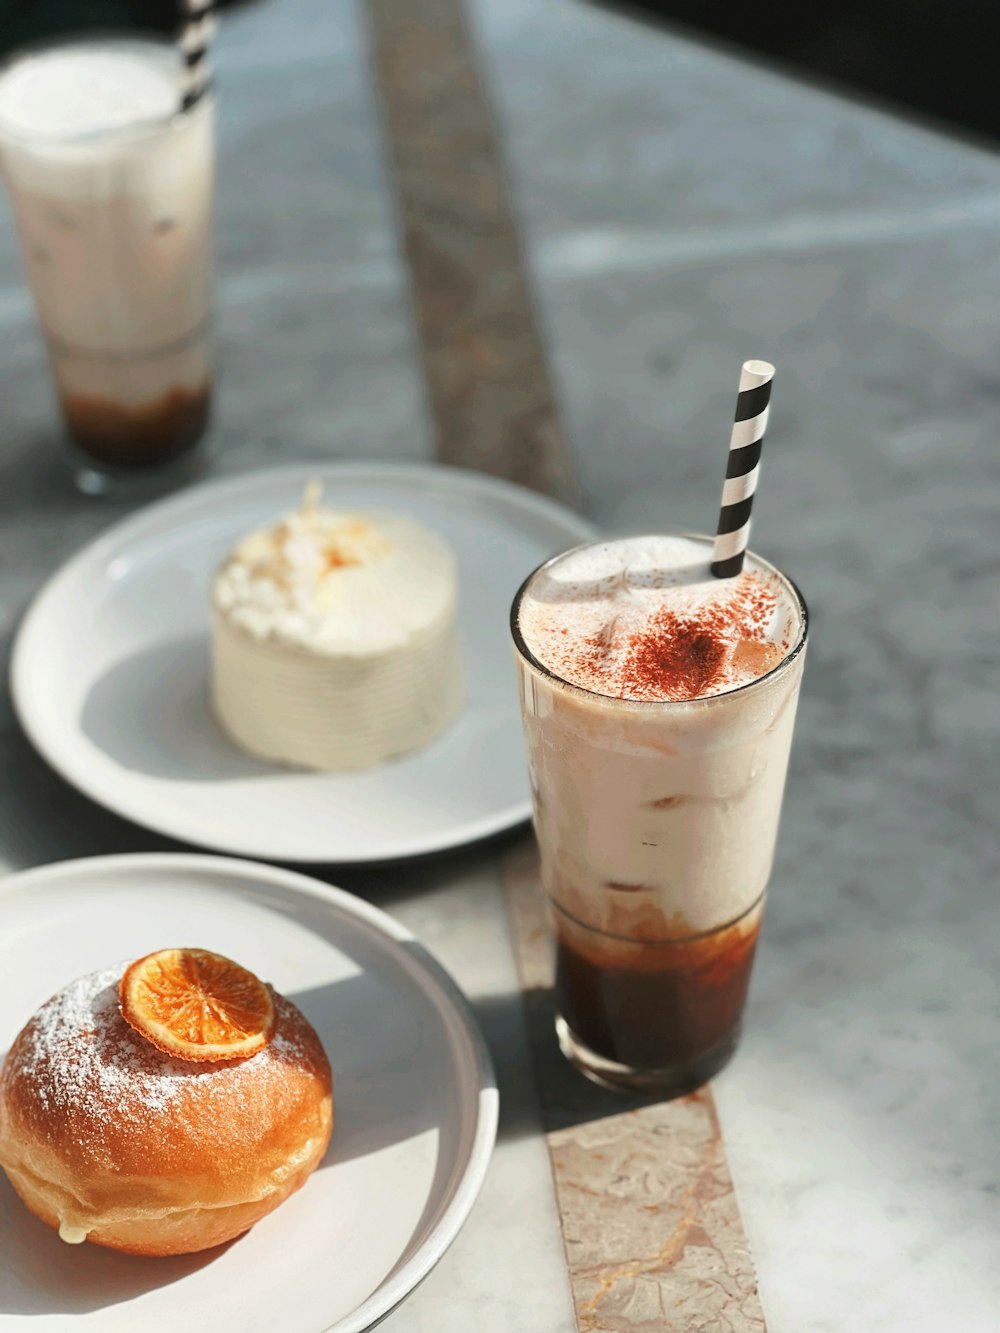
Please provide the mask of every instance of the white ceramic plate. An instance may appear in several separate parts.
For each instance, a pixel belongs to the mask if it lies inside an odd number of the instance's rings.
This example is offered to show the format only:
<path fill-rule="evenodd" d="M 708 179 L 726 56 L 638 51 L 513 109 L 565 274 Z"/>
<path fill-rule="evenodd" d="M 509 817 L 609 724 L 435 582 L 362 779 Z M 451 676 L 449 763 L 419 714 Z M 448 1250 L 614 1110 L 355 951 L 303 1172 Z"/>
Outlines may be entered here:
<path fill-rule="evenodd" d="M 77 975 L 172 944 L 191 943 L 226 953 L 245 964 L 295 1001 L 317 1029 L 332 1063 L 336 1120 L 329 1152 L 305 1187 L 238 1241 L 206 1254 L 159 1260 L 121 1255 L 92 1245 L 68 1246 L 27 1212 L 0 1171 L 0 1330 L 98 1330 L 102 1333 L 174 1333 L 211 1328 L 214 1333 L 352 1333 L 369 1328 L 407 1296 L 439 1259 L 460 1229 L 482 1184 L 494 1142 L 499 1101 L 488 1055 L 466 1001 L 445 972 L 404 928 L 373 906 L 293 872 L 210 856 L 160 855 L 91 858 L 28 871 L 0 882 L 0 1056 L 37 1006 Z"/>
<path fill-rule="evenodd" d="M 479 474 L 444 467 L 329 463 L 256 472 L 193 487 L 118 524 L 71 559 L 41 590 L 21 626 L 12 661 L 11 690 L 23 727 L 50 765 L 85 794 L 131 820 L 188 843 L 268 860 L 318 863 L 390 860 L 455 847 L 527 820 L 530 804 L 508 629 L 509 605 L 522 579 L 547 556 L 590 537 L 593 529 L 578 514 L 530 492 Z M 328 500 L 342 507 L 401 510 L 440 533 L 456 551 L 461 581 L 460 625 L 469 693 L 465 711 L 448 732 L 422 751 L 362 773 L 325 775 L 282 769 L 245 756 L 220 732 L 208 708 L 208 594 L 213 571 L 237 538 L 299 504 L 307 480 L 322 479 Z"/>

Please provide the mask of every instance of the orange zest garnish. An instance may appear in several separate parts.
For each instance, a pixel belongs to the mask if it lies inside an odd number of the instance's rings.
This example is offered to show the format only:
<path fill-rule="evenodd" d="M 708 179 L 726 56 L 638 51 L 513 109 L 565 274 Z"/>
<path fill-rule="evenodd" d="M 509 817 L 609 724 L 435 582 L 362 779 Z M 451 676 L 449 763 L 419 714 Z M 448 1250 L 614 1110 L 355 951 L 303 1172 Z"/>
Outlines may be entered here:
<path fill-rule="evenodd" d="M 119 986 L 122 1013 L 127 1023 L 164 1053 L 191 1061 L 215 1061 L 246 1058 L 267 1046 L 273 1032 L 275 1016 L 272 995 L 268 987 L 251 972 L 222 955 L 199 949 L 166 949 L 142 957 L 127 968 Z"/>

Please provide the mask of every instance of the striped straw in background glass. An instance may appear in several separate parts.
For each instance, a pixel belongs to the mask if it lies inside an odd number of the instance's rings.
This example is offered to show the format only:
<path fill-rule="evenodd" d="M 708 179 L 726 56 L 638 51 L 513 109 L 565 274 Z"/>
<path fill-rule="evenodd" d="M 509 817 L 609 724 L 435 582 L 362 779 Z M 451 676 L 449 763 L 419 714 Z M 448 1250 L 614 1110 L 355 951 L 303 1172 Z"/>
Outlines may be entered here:
<path fill-rule="evenodd" d="M 178 41 L 185 67 L 184 90 L 181 109 L 187 111 L 197 104 L 211 86 L 211 71 L 208 59 L 209 49 L 216 26 L 213 10 L 214 0 L 181 0 L 181 24 Z"/>

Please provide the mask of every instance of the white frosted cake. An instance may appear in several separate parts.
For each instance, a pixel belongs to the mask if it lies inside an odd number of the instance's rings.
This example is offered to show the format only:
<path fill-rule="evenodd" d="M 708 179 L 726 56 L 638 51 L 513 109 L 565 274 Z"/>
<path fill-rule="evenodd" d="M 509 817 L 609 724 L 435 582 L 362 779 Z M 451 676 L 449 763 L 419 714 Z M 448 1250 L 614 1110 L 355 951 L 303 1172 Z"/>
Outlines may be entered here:
<path fill-rule="evenodd" d="M 457 631 L 457 582 L 453 554 L 440 538 L 406 517 L 387 513 L 362 515 L 318 507 L 320 486 L 310 485 L 301 509 L 244 538 L 222 565 L 212 587 L 213 631 L 212 695 L 215 712 L 224 729 L 241 748 L 257 757 L 320 770 L 360 769 L 424 746 L 445 729 L 461 710 L 463 691 Z"/>

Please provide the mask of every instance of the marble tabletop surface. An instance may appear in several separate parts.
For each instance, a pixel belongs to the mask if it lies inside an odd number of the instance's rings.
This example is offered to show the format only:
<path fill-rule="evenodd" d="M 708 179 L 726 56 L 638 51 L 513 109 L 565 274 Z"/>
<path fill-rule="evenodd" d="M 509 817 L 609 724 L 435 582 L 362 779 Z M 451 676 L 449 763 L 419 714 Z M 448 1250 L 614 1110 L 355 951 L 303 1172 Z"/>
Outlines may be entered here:
<path fill-rule="evenodd" d="M 997 854 L 997 503 L 1000 496 L 1000 163 L 991 154 L 694 42 L 573 0 L 475 0 L 472 10 L 574 458 L 591 514 L 609 530 L 712 525 L 739 361 L 760 355 L 779 366 L 753 543 L 799 581 L 813 609 L 813 636 L 769 910 L 740 1056 L 716 1082 L 716 1095 L 771 1333 L 993 1333 L 1000 1307 L 1000 1119 Z M 422 459 L 432 449 L 360 15 L 350 0 L 270 0 L 233 13 L 220 36 L 219 323 L 224 370 L 211 469 L 217 473 L 312 457 Z M 404 919 L 469 989 L 498 1058 L 505 1108 L 495 1165 L 467 1228 L 434 1274 L 385 1327 L 422 1333 L 570 1333 L 573 1319 L 548 1164 L 532 1088 L 499 884 L 499 843 L 393 871 L 338 872 L 336 878 Z M 63 467 L 39 341 L 6 216 L 0 229 L 0 404 L 0 627 L 6 647 L 31 594 L 64 557 L 130 506 L 76 497 Z M 5 697 L 0 703 L 0 863 L 9 870 L 78 855 L 169 846 L 93 806 L 51 774 L 20 734 Z"/>

